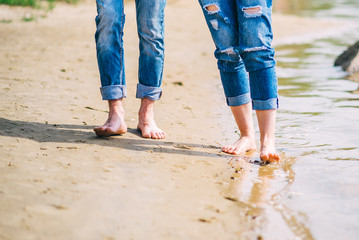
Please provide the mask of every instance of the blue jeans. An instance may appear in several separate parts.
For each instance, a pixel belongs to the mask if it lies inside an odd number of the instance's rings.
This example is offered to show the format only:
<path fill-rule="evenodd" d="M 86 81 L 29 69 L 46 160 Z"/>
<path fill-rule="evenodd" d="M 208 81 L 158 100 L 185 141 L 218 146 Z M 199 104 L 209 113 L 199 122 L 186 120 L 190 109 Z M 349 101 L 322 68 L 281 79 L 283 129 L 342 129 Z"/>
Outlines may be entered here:
<path fill-rule="evenodd" d="M 275 69 L 274 50 L 271 46 L 273 36 L 271 26 L 272 0 L 198 0 L 201 6 L 213 39 L 216 49 L 214 54 L 217 59 L 217 63 L 228 106 L 238 106 L 248 103 L 252 101 L 253 109 L 258 110 L 278 109 L 277 79 Z"/>
<path fill-rule="evenodd" d="M 123 0 L 96 0 L 98 14 L 95 19 L 97 28 L 95 36 L 98 64 L 101 82 L 101 92 L 103 100 L 121 99 L 126 96 L 126 88 L 123 41 L 123 31 L 125 20 L 124 7 Z M 157 100 L 161 97 L 162 91 L 160 87 L 162 81 L 164 57 L 164 9 L 166 4 L 166 0 L 136 0 L 137 29 L 139 40 L 139 47 L 140 51 L 138 76 L 139 80 L 136 97 L 141 99 L 146 98 L 153 100 Z"/>

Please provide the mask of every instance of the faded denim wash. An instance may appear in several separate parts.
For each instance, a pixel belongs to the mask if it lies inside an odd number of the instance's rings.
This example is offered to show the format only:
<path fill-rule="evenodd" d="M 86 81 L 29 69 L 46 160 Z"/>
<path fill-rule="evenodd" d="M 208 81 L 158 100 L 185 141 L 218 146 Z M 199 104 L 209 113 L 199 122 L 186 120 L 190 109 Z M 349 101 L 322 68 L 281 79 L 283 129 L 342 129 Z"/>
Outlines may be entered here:
<path fill-rule="evenodd" d="M 198 0 L 201 6 L 216 47 L 214 54 L 217 59 L 217 63 L 228 106 L 238 106 L 248 103 L 252 101 L 253 109 L 258 110 L 278 109 L 277 79 L 275 69 L 274 50 L 271 46 L 273 36 L 271 24 L 272 0 Z M 211 6 L 215 8 L 210 11 Z"/>
<path fill-rule="evenodd" d="M 107 100 L 120 99 L 126 96 L 126 86 L 124 56 L 123 39 L 123 32 L 125 20 L 124 7 L 123 0 L 97 0 L 97 15 L 95 20 L 97 28 L 95 36 L 98 64 L 101 82 L 101 92 L 103 100 Z M 164 9 L 166 4 L 166 0 L 136 0 L 137 29 L 139 40 L 139 50 L 140 50 L 138 75 L 139 81 L 136 96 L 138 98 L 147 98 L 151 100 L 158 100 L 161 96 L 162 92 L 161 85 L 163 72 L 164 54 Z"/>

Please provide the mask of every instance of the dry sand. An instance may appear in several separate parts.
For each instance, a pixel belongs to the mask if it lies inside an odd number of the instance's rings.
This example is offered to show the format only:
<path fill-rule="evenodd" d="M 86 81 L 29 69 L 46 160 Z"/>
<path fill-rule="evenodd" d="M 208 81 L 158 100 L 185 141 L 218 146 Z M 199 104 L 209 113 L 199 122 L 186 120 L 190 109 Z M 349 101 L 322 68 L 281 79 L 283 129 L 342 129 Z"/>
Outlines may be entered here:
<path fill-rule="evenodd" d="M 286 157 L 282 164 L 263 168 L 221 153 L 219 147 L 225 143 L 235 141 L 238 136 L 234 132 L 235 125 L 225 104 L 213 53 L 213 45 L 197 1 L 170 1 L 166 10 L 166 56 L 162 98 L 156 106 L 156 119 L 159 126 L 167 132 L 167 139 L 159 141 L 142 139 L 136 129 L 139 101 L 135 97 L 135 88 L 137 81 L 138 42 L 136 33 L 134 5 L 130 2 L 126 6 L 125 49 L 128 96 L 125 101 L 126 121 L 130 129 L 125 135 L 102 139 L 95 137 L 92 128 L 103 123 L 106 118 L 107 104 L 101 100 L 94 42 L 95 22 L 96 11 L 94 2 L 83 2 L 77 5 L 58 4 L 52 12 L 0 6 L 0 59 L 1 102 L 0 107 L 0 239 L 23 240 L 47 239 L 248 239 L 275 239 L 279 236 L 293 237 L 306 231 L 273 211 L 276 206 L 268 202 L 268 193 L 276 190 L 268 183 L 274 171 L 281 171 L 289 176 L 292 159 Z M 275 43 L 297 41 L 306 37 L 333 30 L 337 25 L 326 22 L 288 16 L 274 15 Z M 20 20 L 26 12 L 31 12 L 37 20 L 28 22 Z M 251 181 L 258 175 L 264 180 L 260 183 Z M 258 152 L 247 157 L 253 161 L 258 158 Z"/>

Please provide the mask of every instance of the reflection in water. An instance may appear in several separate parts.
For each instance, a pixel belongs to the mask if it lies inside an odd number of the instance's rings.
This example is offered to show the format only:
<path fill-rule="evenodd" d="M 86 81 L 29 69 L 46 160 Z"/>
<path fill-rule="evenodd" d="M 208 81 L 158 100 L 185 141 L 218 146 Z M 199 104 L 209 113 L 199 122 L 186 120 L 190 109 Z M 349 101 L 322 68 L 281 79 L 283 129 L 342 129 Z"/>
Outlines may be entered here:
<path fill-rule="evenodd" d="M 245 157 L 235 157 L 231 159 L 230 164 L 235 170 L 229 187 L 229 194 L 242 208 L 246 209 L 245 217 L 254 225 L 254 231 L 259 237 L 263 233 L 267 239 L 278 239 L 278 237 L 285 239 L 296 237 L 303 239 L 313 239 L 310 231 L 307 226 L 306 217 L 304 213 L 296 212 L 287 207 L 282 200 L 282 197 L 288 195 L 295 195 L 289 190 L 294 180 L 295 174 L 291 167 L 295 162 L 295 158 L 289 158 L 282 156 L 282 161 L 278 164 L 272 164 L 266 165 L 254 164 Z M 247 235 L 253 235 L 253 230 L 250 229 L 252 232 Z M 279 231 L 273 231 L 274 228 Z"/>

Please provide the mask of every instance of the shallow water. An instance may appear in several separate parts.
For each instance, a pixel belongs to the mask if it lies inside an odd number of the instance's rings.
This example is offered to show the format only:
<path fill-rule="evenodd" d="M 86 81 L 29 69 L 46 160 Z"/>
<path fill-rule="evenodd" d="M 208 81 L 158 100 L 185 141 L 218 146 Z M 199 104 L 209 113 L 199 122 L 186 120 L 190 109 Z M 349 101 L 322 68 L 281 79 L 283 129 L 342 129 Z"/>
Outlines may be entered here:
<path fill-rule="evenodd" d="M 333 63 L 336 57 L 350 45 L 359 40 L 359 28 L 345 33 L 325 39 L 318 39 L 309 43 L 282 46 L 277 48 L 278 74 L 281 105 L 278 115 L 278 145 L 290 155 L 296 156 L 297 160 L 292 168 L 295 175 L 293 182 L 282 199 L 282 205 L 291 209 L 295 216 L 300 218 L 314 239 L 359 239 L 359 174 L 359 105 L 358 82 L 351 81 L 341 69 L 333 67 Z M 313 7 L 311 11 L 304 8 L 292 9 L 292 13 L 300 15 L 309 15 L 319 18 L 341 18 L 359 20 L 359 1 L 313 1 L 307 2 Z"/>
<path fill-rule="evenodd" d="M 308 44 L 283 46 L 278 48 L 277 52 L 279 85 L 279 92 L 281 100 L 281 106 L 278 112 L 278 144 L 287 154 L 297 156 L 296 163 L 293 168 L 296 176 L 290 191 L 300 193 L 300 195 L 286 199 L 285 203 L 308 218 L 308 225 L 316 239 L 336 239 L 340 236 L 346 236 L 340 239 L 358 239 L 359 235 L 358 223 L 359 215 L 359 175 L 359 150 L 359 106 L 358 83 L 347 79 L 342 71 L 332 66 L 334 59 L 343 49 L 342 44 L 351 44 L 353 35 L 348 33 L 350 35 L 333 39 L 320 39 Z"/>
<path fill-rule="evenodd" d="M 266 212 L 262 217 L 272 224 L 261 232 L 269 239 L 359 239 L 359 101 L 358 80 L 354 80 L 339 68 L 333 67 L 334 59 L 350 45 L 359 40 L 359 27 L 329 37 L 291 45 L 276 46 L 276 55 L 279 83 L 280 105 L 277 124 L 277 144 L 285 162 L 277 166 L 252 166 L 250 171 L 241 167 L 237 182 L 243 187 L 246 178 L 253 181 L 246 185 L 249 190 L 239 191 L 237 186 L 232 192 L 241 202 Z M 339 0 L 299 0 L 287 1 L 277 0 L 275 11 L 303 16 L 343 19 L 355 22 L 359 21 L 359 2 L 355 0 L 351 1 Z M 258 205 L 258 199 L 261 199 L 262 205 Z M 253 176 L 244 178 L 248 173 Z M 276 227 L 281 234 L 275 233 Z"/>

